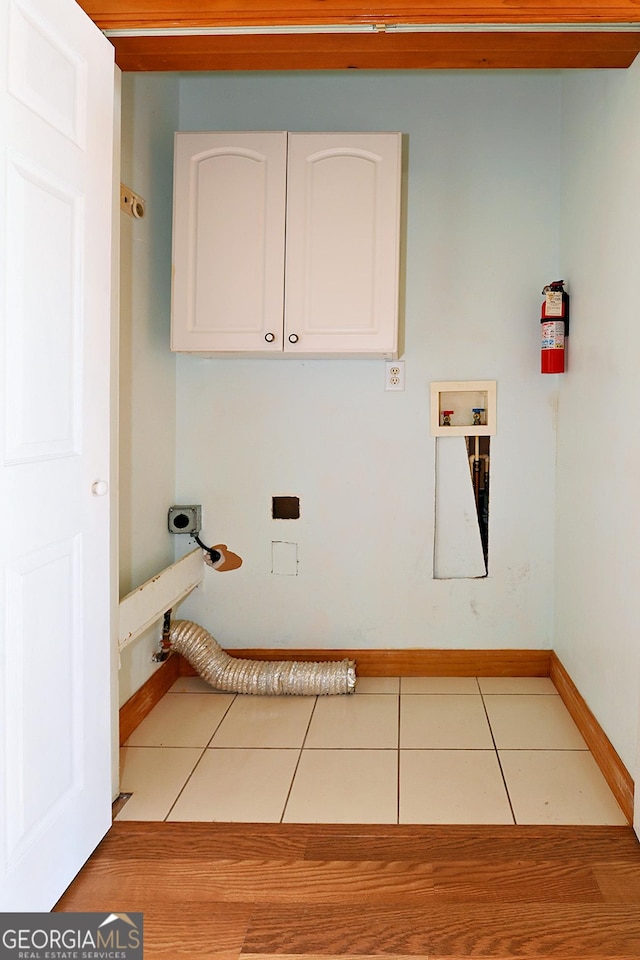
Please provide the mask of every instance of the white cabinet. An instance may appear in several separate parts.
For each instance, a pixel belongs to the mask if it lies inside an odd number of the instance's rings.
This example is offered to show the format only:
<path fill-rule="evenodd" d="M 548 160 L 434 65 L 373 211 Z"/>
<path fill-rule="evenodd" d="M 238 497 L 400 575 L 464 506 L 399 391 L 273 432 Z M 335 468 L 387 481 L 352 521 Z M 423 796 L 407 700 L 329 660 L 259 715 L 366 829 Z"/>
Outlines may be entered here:
<path fill-rule="evenodd" d="M 175 150 L 173 242 L 172 321 L 172 350 L 191 352 L 231 352 L 282 349 L 284 242 L 286 190 L 286 132 L 260 133 L 176 133 Z M 266 342 L 265 336 L 273 328 L 280 331 L 278 344 Z"/>
<path fill-rule="evenodd" d="M 174 204 L 172 350 L 222 356 L 397 356 L 398 291 L 400 218 L 401 135 L 397 133 L 214 133 L 176 133 Z"/>

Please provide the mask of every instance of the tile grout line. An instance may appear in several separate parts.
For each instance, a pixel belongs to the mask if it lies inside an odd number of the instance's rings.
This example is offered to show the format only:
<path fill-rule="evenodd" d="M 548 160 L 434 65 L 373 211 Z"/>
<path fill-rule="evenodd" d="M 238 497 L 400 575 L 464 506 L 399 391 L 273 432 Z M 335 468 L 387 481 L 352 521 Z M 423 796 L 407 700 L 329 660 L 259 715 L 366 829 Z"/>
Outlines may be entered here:
<path fill-rule="evenodd" d="M 170 805 L 163 819 L 164 822 L 166 822 L 172 811 L 188 785 L 196 770 L 206 753 L 207 746 L 205 746 L 190 772 L 187 776 L 184 782 L 180 788 L 174 800 Z"/>
<path fill-rule="evenodd" d="M 213 739 L 227 716 L 233 705 L 237 700 L 238 694 L 235 694 L 224 713 L 217 724 L 206 745 L 205 749 L 209 748 Z"/>
<path fill-rule="evenodd" d="M 311 724 L 318 702 L 317 694 L 314 699 L 314 703 L 309 718 L 303 739 L 299 751 L 299 755 L 291 779 L 285 800 L 283 806 L 279 823 L 284 823 L 284 819 L 296 776 L 299 768 Z"/>
<path fill-rule="evenodd" d="M 195 772 L 206 753 L 213 738 L 217 732 L 236 699 L 237 693 L 227 707 L 214 729 L 206 744 L 205 744 L 199 757 L 181 787 L 177 795 L 163 819 L 166 822 L 192 778 Z"/>
<path fill-rule="evenodd" d="M 478 685 L 483 707 L 487 721 L 494 749 L 496 757 L 506 794 L 514 824 L 517 825 L 517 821 L 501 760 L 495 739 L 483 693 L 479 683 L 479 678 L 476 678 Z"/>

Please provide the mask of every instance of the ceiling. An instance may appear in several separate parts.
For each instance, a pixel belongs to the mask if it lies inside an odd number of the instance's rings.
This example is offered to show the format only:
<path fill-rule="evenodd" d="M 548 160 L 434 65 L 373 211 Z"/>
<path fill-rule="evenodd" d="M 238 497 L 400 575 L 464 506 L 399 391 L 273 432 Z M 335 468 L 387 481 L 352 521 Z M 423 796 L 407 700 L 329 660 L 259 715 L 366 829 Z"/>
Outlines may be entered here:
<path fill-rule="evenodd" d="M 360 2 L 337 0 L 180 0 L 77 0 L 115 46 L 117 64 L 125 71 L 314 70 L 371 69 L 510 69 L 627 68 L 640 50 L 640 0 L 483 0 L 395 0 Z"/>

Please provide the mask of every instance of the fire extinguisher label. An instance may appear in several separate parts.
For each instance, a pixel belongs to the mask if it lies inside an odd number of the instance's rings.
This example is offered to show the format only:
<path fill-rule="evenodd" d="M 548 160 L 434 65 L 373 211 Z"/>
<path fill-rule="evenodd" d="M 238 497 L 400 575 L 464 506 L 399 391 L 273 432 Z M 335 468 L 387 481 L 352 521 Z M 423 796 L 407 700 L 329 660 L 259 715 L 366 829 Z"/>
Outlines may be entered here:
<path fill-rule="evenodd" d="M 565 343 L 564 321 L 550 321 L 541 323 L 542 340 L 541 347 L 543 350 L 556 349 L 564 349 Z"/>
<path fill-rule="evenodd" d="M 548 317 L 562 317 L 564 313 L 563 296 L 562 291 L 547 290 L 544 315 Z"/>

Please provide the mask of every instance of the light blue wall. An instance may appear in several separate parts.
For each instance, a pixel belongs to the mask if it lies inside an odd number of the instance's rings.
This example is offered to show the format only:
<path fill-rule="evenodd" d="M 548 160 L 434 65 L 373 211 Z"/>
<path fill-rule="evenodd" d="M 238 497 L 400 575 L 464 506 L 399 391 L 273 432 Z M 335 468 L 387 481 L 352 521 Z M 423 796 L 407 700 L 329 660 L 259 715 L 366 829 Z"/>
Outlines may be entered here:
<path fill-rule="evenodd" d="M 207 572 L 205 584 L 179 612 L 199 620 L 226 646 L 554 647 L 629 768 L 635 768 L 639 673 L 635 603 L 640 572 L 637 547 L 638 405 L 636 362 L 640 326 L 639 205 L 640 69 L 622 72 L 247 74 L 125 76 L 123 178 L 152 204 L 146 224 L 125 224 L 123 296 L 130 306 L 124 329 L 123 512 L 123 590 L 154 572 L 191 544 L 166 534 L 166 508 L 173 502 L 203 502 L 206 537 L 227 543 L 245 558 L 242 569 L 225 575 Z M 384 394 L 382 361 L 229 361 L 170 356 L 168 344 L 172 134 L 174 129 L 401 129 L 407 139 L 405 394 Z M 428 387 L 430 380 L 477 378 L 498 382 L 498 435 L 493 439 L 490 578 L 483 581 L 436 582 L 432 580 L 434 445 L 428 430 Z M 538 374 L 540 288 L 561 271 L 571 286 L 573 316 L 568 373 L 559 379 Z M 270 543 L 276 538 L 299 542 L 300 576 L 291 578 L 270 575 Z M 151 673 L 147 640 L 122 659 L 122 700 Z M 269 518 L 272 494 L 298 494 L 303 519 L 293 523 Z M 555 426 L 559 390 L 557 530 L 555 522 Z"/>
<path fill-rule="evenodd" d="M 640 580 L 640 484 L 640 394 L 638 372 L 640 346 L 640 63 L 625 71 L 567 74 L 563 82 L 563 119 L 562 266 L 573 290 L 569 372 L 561 380 L 558 440 L 557 579 L 557 615 L 554 648 L 630 770 L 635 772 L 640 672 L 637 602 Z"/>
<path fill-rule="evenodd" d="M 223 575 L 211 571 L 180 612 L 207 627 L 224 646 L 545 648 L 552 642 L 556 379 L 539 375 L 539 292 L 558 272 L 559 150 L 559 75 L 540 73 L 348 73 L 183 75 L 180 84 L 180 129 L 401 130 L 406 136 L 406 209 L 405 394 L 383 392 L 383 361 L 206 360 L 184 355 L 177 360 L 176 501 L 203 503 L 205 537 L 226 543 L 245 559 L 241 570 Z M 493 438 L 489 578 L 480 580 L 433 580 L 434 440 L 429 434 L 429 383 L 448 379 L 496 379 L 498 387 L 498 434 Z M 294 540 L 300 549 L 298 577 L 271 574 L 271 541 Z M 272 521 L 271 496 L 299 495 L 302 515 L 299 521 Z"/>
<path fill-rule="evenodd" d="M 175 360 L 169 352 L 173 134 L 178 121 L 178 77 L 171 74 L 153 75 L 140 73 L 122 75 L 122 182 L 146 200 L 146 217 L 139 221 L 120 213 L 121 259 L 121 287 L 119 441 L 119 510 L 120 596 L 124 595 L 172 562 L 174 545 L 165 520 L 174 495 L 175 425 Z M 157 646 L 159 627 L 150 631 L 123 652 L 120 673 L 120 703 L 124 702 L 148 677 L 154 669 L 150 655 Z"/>

